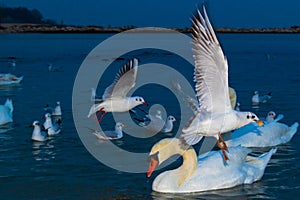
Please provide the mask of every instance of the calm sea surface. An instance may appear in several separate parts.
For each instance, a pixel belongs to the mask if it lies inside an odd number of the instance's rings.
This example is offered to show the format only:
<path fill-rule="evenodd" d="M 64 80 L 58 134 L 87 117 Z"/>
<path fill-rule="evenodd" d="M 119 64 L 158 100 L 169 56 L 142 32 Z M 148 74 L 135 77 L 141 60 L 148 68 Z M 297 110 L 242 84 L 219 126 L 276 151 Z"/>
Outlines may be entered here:
<path fill-rule="evenodd" d="M 165 199 L 169 198 L 186 199 L 199 199 L 244 198 L 295 199 L 300 196 L 300 140 L 299 131 L 289 143 L 278 146 L 278 151 L 272 158 L 261 181 L 250 185 L 241 186 L 230 189 L 184 195 L 152 193 L 151 187 L 153 178 L 147 179 L 145 173 L 127 173 L 113 169 L 103 164 L 93 157 L 85 148 L 79 137 L 74 124 L 72 112 L 72 93 L 74 81 L 78 70 L 85 57 L 94 47 L 112 35 L 102 34 L 0 34 L 0 73 L 12 73 L 25 78 L 20 85 L 8 87 L 0 87 L 0 103 L 3 104 L 7 98 L 12 98 L 14 106 L 14 123 L 0 128 L 0 199 L 105 199 L 109 198 L 152 199 Z M 219 38 L 229 62 L 230 85 L 235 88 L 243 110 L 252 110 L 259 116 L 265 116 L 268 111 L 273 110 L 277 113 L 285 116 L 282 122 L 290 125 L 296 121 L 300 122 L 300 35 L 282 34 L 220 34 Z M 61 102 L 63 113 L 63 122 L 61 134 L 45 143 L 32 143 L 31 138 L 32 129 L 28 126 L 35 120 L 43 121 L 43 106 L 48 103 L 53 106 L 57 100 Z M 166 64 L 180 71 L 191 83 L 193 78 L 193 69 L 188 67 L 184 71 L 180 67 L 186 64 L 183 60 L 170 53 L 149 49 L 145 49 L 122 56 L 127 60 L 133 56 L 138 57 L 142 64 L 154 62 Z M 165 106 L 167 112 L 180 119 L 180 114 L 175 97 L 170 90 L 159 88 L 156 84 L 142 87 L 138 93 L 146 99 L 150 104 L 159 103 Z M 137 139 L 125 134 L 124 139 L 114 143 L 121 148 L 137 152 L 148 152 L 153 144 L 161 138 L 173 136 L 160 134 L 148 139 Z M 263 93 L 272 92 L 274 97 L 267 103 L 262 105 L 258 108 L 251 108 L 251 97 L 255 89 Z M 100 95 L 106 86 L 112 82 L 117 71 L 127 61 L 120 59 L 113 62 L 110 74 L 99 84 L 105 87 L 98 86 L 97 91 Z M 103 121 L 103 129 L 113 129 L 114 123 L 108 114 Z M 17 57 L 17 65 L 15 69 L 8 68 L 8 57 Z M 48 72 L 47 63 L 62 67 L 62 72 Z M 263 152 L 269 149 L 253 149 L 258 152 Z M 102 61 L 113 58 L 102 57 Z M 176 162 L 171 168 L 177 167 Z M 154 178 L 159 173 L 155 171 Z M 178 129 L 177 123 L 174 130 Z"/>

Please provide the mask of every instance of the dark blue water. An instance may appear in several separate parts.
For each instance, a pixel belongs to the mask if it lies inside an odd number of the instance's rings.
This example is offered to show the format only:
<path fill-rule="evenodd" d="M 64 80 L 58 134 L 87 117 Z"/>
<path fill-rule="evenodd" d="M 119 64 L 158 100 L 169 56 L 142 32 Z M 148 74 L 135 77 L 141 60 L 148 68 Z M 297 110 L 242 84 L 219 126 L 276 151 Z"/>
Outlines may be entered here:
<path fill-rule="evenodd" d="M 0 103 L 3 104 L 7 98 L 12 98 L 14 106 L 14 122 L 8 127 L 3 128 L 6 132 L 0 134 L 0 197 L 6 199 L 20 198 L 39 199 L 88 199 L 125 198 L 136 199 L 147 198 L 152 199 L 173 198 L 184 199 L 191 198 L 216 199 L 224 197 L 231 198 L 257 198 L 283 199 L 300 196 L 300 179 L 298 175 L 300 170 L 300 143 L 299 130 L 290 143 L 278 146 L 278 151 L 272 158 L 261 181 L 250 185 L 241 186 L 230 189 L 185 195 L 159 194 L 151 191 L 152 179 L 147 179 L 145 173 L 127 173 L 115 170 L 102 164 L 97 160 L 86 150 L 79 137 L 75 128 L 72 115 L 72 93 L 74 81 L 78 70 L 86 55 L 97 45 L 111 35 L 101 34 L 62 34 L 1 34 L 0 39 L 0 72 L 9 72 L 25 76 L 21 85 L 10 87 L 0 87 Z M 280 34 L 276 35 L 268 34 L 224 34 L 218 36 L 229 62 L 230 85 L 235 88 L 243 110 L 252 110 L 260 116 L 265 116 L 268 111 L 272 110 L 286 117 L 281 121 L 289 125 L 296 121 L 300 121 L 299 105 L 300 95 L 300 35 Z M 63 122 L 62 133 L 48 142 L 38 144 L 32 143 L 31 138 L 32 129 L 28 126 L 35 120 L 43 121 L 43 106 L 47 103 L 54 105 L 57 100 L 61 102 L 63 113 Z M 172 54 L 151 49 L 147 49 L 122 56 L 126 59 L 132 56 L 138 57 L 141 63 L 157 62 L 166 64 L 175 68 L 182 73 L 192 82 L 193 69 L 189 67 L 181 68 L 188 64 L 181 59 Z M 136 92 L 144 96 L 152 104 L 161 102 L 169 113 L 180 119 L 180 113 L 177 108 L 178 102 L 172 92 L 154 85 L 149 85 Z M 148 152 L 154 143 L 165 136 L 160 134 L 150 139 L 141 140 L 137 142 L 135 138 L 125 134 L 124 139 L 115 143 L 118 147 L 136 152 Z M 251 107 L 251 97 L 254 90 L 264 93 L 272 91 L 273 97 L 269 102 L 255 109 Z M 98 85 L 107 85 L 113 80 L 118 68 L 125 64 L 126 60 L 118 60 L 113 62 L 110 75 Z M 7 58 L 12 56 L 17 57 L 17 66 L 14 70 L 8 67 Z M 47 63 L 62 67 L 63 71 L 55 73 L 48 72 Z M 104 120 L 103 129 L 110 129 L 114 126 L 108 114 Z M 260 153 L 269 149 L 254 149 Z M 102 93 L 104 88 L 98 87 L 97 92 Z M 175 130 L 180 126 L 176 123 Z"/>

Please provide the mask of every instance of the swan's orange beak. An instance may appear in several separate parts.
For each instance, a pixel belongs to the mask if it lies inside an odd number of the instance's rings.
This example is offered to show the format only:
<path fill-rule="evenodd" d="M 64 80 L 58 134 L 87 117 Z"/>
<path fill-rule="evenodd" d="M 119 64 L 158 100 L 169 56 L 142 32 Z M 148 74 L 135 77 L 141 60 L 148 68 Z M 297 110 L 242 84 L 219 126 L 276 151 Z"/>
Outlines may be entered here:
<path fill-rule="evenodd" d="M 263 126 L 264 124 L 265 123 L 261 120 L 259 120 L 256 122 L 258 126 Z"/>
<path fill-rule="evenodd" d="M 158 163 L 158 162 L 155 158 L 151 157 L 150 156 L 150 160 L 148 169 L 147 174 L 147 178 L 151 177 L 152 174 L 156 167 L 157 167 Z"/>

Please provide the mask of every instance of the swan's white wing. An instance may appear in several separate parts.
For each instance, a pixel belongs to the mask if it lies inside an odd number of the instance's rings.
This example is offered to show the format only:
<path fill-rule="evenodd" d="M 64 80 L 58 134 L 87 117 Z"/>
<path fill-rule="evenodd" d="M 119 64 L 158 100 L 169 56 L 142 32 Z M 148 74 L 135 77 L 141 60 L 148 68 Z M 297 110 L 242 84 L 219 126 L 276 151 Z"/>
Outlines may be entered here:
<path fill-rule="evenodd" d="M 116 76 L 116 77 L 113 83 L 108 87 L 106 89 L 102 97 L 103 100 L 111 98 L 124 98 L 129 91 L 131 89 L 135 86 L 137 73 L 138 65 L 138 60 L 134 58 L 135 59 L 130 60 L 127 64 L 122 67 Z"/>
<path fill-rule="evenodd" d="M 227 60 L 223 53 L 222 49 L 218 41 L 208 17 L 204 7 L 204 18 L 198 10 L 197 13 L 193 18 L 192 34 L 193 38 L 193 50 L 195 62 L 194 80 L 196 83 L 196 89 L 198 100 L 199 100 L 200 108 L 205 110 L 208 112 L 219 113 L 223 113 L 232 108 L 231 107 L 228 91 L 228 67 Z"/>

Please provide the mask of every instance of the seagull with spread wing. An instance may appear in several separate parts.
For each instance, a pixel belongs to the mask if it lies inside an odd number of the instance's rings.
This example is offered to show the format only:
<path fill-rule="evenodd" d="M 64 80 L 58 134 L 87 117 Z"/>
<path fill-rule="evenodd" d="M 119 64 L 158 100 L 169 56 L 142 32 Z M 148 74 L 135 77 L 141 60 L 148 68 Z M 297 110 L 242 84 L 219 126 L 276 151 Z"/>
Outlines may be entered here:
<path fill-rule="evenodd" d="M 195 88 L 200 107 L 196 113 L 191 118 L 186 126 L 182 130 L 181 138 L 189 145 L 193 145 L 199 142 L 203 136 L 209 136 L 217 138 L 217 144 L 222 151 L 223 155 L 225 161 L 229 160 L 225 151 L 229 151 L 221 135 L 221 134 L 238 128 L 248 124 L 254 121 L 261 125 L 262 125 L 262 121 L 252 112 L 239 112 L 234 110 L 231 105 L 228 90 L 228 64 L 218 40 L 204 8 L 204 18 L 198 10 L 196 15 L 192 19 L 193 24 L 192 29 L 194 61 L 195 59 L 194 80 L 196 83 Z"/>
<path fill-rule="evenodd" d="M 115 81 L 108 87 L 106 89 L 102 97 L 103 102 L 95 104 L 91 107 L 89 112 L 88 117 L 90 117 L 95 114 L 98 118 L 98 113 L 102 113 L 98 121 L 100 123 L 104 115 L 108 112 L 126 112 L 137 106 L 142 104 L 144 105 L 148 105 L 143 98 L 138 96 L 130 97 L 126 96 L 129 91 L 135 86 L 136 82 L 137 73 L 138 67 L 138 61 L 135 57 L 134 59 L 130 60 L 127 64 L 122 67 L 116 76 Z"/>

